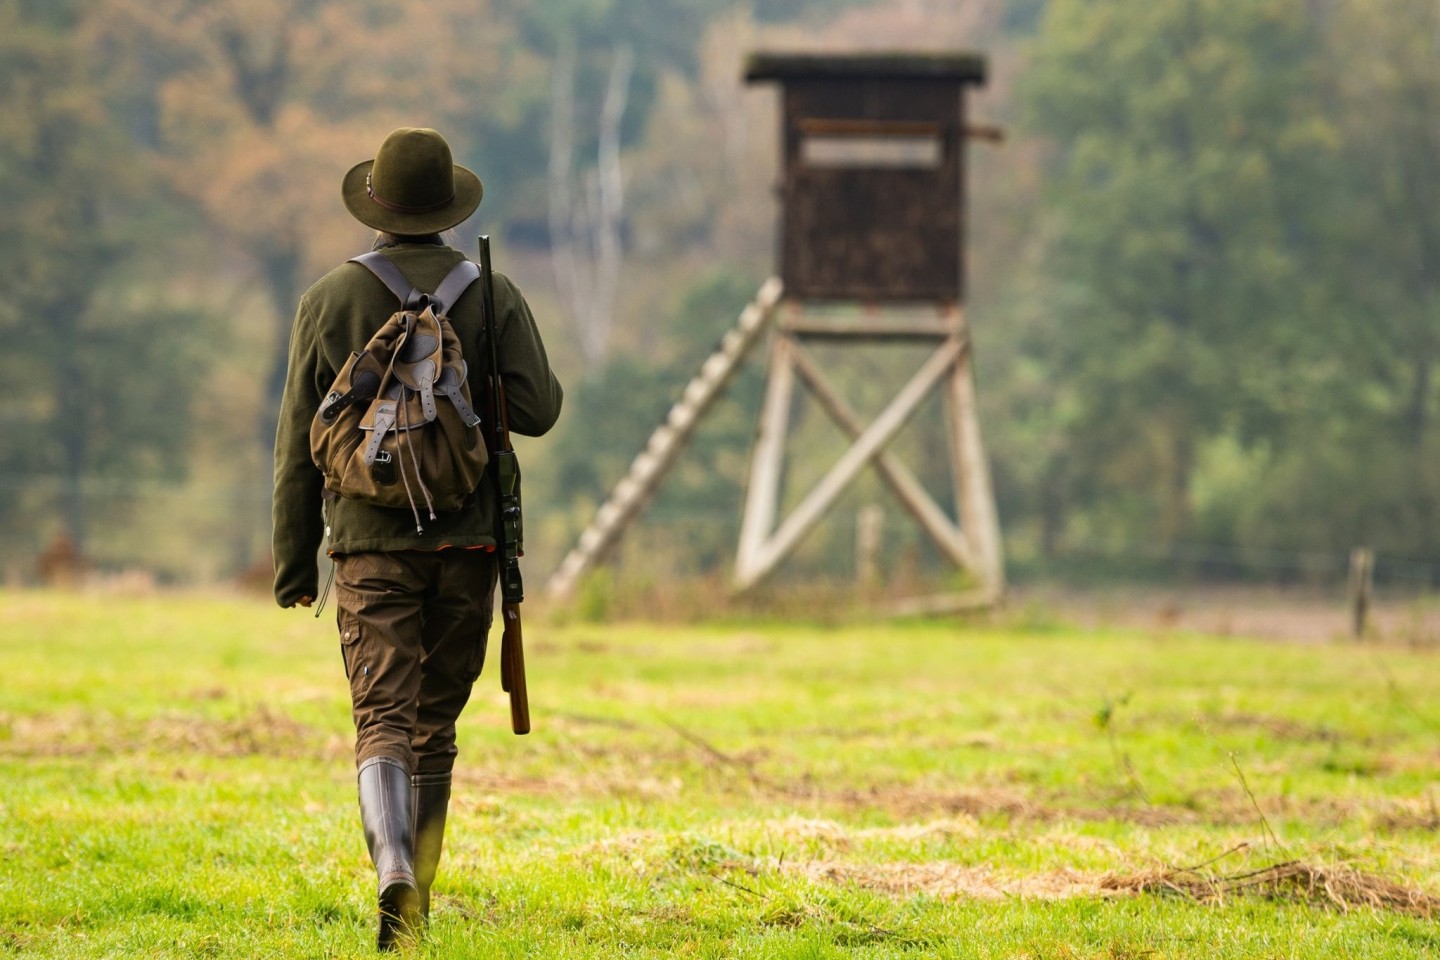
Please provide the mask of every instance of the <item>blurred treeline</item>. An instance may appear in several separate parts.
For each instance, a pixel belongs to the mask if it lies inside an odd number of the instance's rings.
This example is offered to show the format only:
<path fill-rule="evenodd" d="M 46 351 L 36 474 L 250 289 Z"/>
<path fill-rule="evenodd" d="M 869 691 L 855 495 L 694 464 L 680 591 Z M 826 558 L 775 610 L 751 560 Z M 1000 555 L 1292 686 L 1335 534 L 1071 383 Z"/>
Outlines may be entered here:
<path fill-rule="evenodd" d="M 778 120 L 774 90 L 744 87 L 740 63 L 749 50 L 979 50 L 991 57 L 991 83 L 971 97 L 972 117 L 1006 127 L 1004 145 L 972 144 L 968 311 L 976 337 L 981 412 L 1013 569 L 1043 571 L 1098 554 L 1230 556 L 1229 573 L 1254 576 L 1363 545 L 1435 570 L 1440 493 L 1440 7 L 1435 0 L 492 0 L 0 0 L 0 383 L 0 528 L 9 579 L 29 577 L 40 553 L 65 538 L 100 569 L 139 567 L 183 583 L 230 578 L 268 563 L 269 450 L 279 374 L 296 298 L 312 280 L 370 242 L 339 204 L 339 177 L 397 125 L 436 126 L 487 185 L 483 205 L 454 241 L 472 253 L 477 232 L 495 237 L 497 265 L 527 290 L 568 391 L 566 416 L 550 437 L 524 445 L 532 577 L 541 578 L 559 559 L 772 265 Z M 762 374 L 750 364 L 619 557 L 640 576 L 721 570 L 732 553 Z M 790 479 L 797 497 L 844 445 L 802 406 Z M 853 523 L 840 516 L 808 540 L 798 566 L 832 575 L 853 569 Z M 905 371 L 906 357 L 834 358 L 861 409 L 873 411 L 889 397 L 878 373 Z M 945 490 L 937 411 L 898 442 L 933 490 Z M 893 510 L 882 565 L 897 576 L 931 569 L 925 547 Z M 884 495 L 866 479 L 845 500 L 848 511 Z"/>

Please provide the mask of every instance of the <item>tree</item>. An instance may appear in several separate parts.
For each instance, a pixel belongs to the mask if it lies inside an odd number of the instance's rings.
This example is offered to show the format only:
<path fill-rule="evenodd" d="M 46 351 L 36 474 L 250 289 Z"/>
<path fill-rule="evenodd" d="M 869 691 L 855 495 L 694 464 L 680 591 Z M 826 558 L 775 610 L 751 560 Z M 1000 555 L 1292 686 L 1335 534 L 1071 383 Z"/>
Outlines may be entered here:
<path fill-rule="evenodd" d="M 1050 456 L 1067 489 L 1057 495 L 1068 503 L 1087 494 L 1106 503 L 1111 527 L 1172 542 L 1186 533 L 1193 519 L 1192 482 L 1205 444 L 1232 431 L 1250 439 L 1275 429 L 1275 414 L 1304 364 L 1296 360 L 1315 343 L 1308 274 L 1316 218 L 1312 197 L 1325 194 L 1327 164 L 1338 142 L 1318 103 L 1315 82 L 1319 30 L 1304 0 L 1263 0 L 1238 6 L 1219 0 L 1164 0 L 1138 5 L 1118 0 L 1051 0 L 1041 21 L 1026 92 L 1030 128 L 1053 144 L 1052 183 L 1045 222 L 1044 272 L 1050 315 L 1037 323 L 1030 351 L 1055 382 L 1044 412 L 1057 439 Z"/>
<path fill-rule="evenodd" d="M 8 345 L 0 357 L 0 377 L 15 388 L 0 436 L 0 456 L 9 465 L 0 494 L 0 522 L 14 535 L 38 536 L 48 509 L 46 487 L 57 486 L 62 531 L 78 550 L 85 550 L 93 513 L 85 495 L 89 478 L 121 476 L 140 465 L 176 470 L 186 440 L 187 340 L 194 321 L 127 295 L 125 273 L 138 252 L 124 242 L 125 225 L 151 186 L 106 109 L 103 86 L 92 73 L 74 26 L 76 11 L 67 4 L 28 4 L 9 0 L 0 4 L 0 134 L 6 147 L 0 157 L 0 230 L 9 240 L 0 265 L 0 334 Z"/>
<path fill-rule="evenodd" d="M 251 320 L 272 328 L 272 344 L 255 431 L 263 449 L 269 450 L 284 372 L 289 327 L 299 295 L 313 277 L 353 251 L 357 230 L 338 200 L 338 178 L 351 164 L 371 155 L 385 133 L 399 124 L 453 127 L 498 73 L 506 26 L 487 17 L 483 4 L 444 0 L 403 8 L 376 0 L 110 0 L 93 11 L 91 41 L 113 69 L 144 90 L 150 102 L 138 108 L 155 114 L 154 160 L 166 170 L 174 187 L 254 270 L 271 308 L 269 316 Z M 468 143 L 453 143 L 462 163 Z"/>
<path fill-rule="evenodd" d="M 732 5 L 726 0 L 556 0 L 519 9 L 522 34 L 550 63 L 550 80 L 544 114 L 549 135 L 543 167 L 536 156 L 534 169 L 546 171 L 547 222 L 555 283 L 570 317 L 586 365 L 593 370 L 608 360 L 622 268 L 626 212 L 622 152 L 642 136 L 664 72 L 673 69 L 691 75 L 698 67 L 696 41 L 707 22 Z M 541 103 L 532 101 L 532 124 Z"/>
<path fill-rule="evenodd" d="M 1389 394 L 1389 427 L 1415 452 L 1434 436 L 1437 402 L 1436 365 L 1440 358 L 1440 181 L 1434 173 L 1440 146 L 1440 8 L 1431 0 L 1347 0 L 1340 8 L 1332 26 L 1332 55 L 1340 66 L 1337 77 L 1348 178 L 1342 198 L 1344 216 L 1338 219 L 1344 242 L 1336 245 L 1338 274 L 1347 278 L 1347 297 L 1360 311 L 1355 328 L 1365 333 L 1351 344 L 1371 374 L 1363 379 Z"/>
<path fill-rule="evenodd" d="M 548 205 L 551 249 L 557 287 L 573 319 L 583 358 L 593 368 L 607 359 L 619 283 L 622 219 L 624 211 L 624 176 L 621 164 L 621 133 L 635 60 L 633 47 L 624 42 L 615 45 L 599 113 L 595 170 L 583 180 L 578 197 L 574 188 L 575 94 L 576 55 L 571 41 L 562 40 L 553 65 Z"/>

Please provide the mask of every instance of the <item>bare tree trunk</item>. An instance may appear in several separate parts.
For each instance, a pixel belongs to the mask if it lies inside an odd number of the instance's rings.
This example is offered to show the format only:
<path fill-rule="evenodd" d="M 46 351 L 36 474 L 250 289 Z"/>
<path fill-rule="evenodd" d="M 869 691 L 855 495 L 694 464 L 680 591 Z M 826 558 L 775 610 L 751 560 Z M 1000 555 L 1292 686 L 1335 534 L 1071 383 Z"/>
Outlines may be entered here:
<path fill-rule="evenodd" d="M 634 64 L 633 48 L 624 44 L 615 49 L 599 119 L 597 165 L 580 197 L 575 196 L 572 166 L 576 128 L 574 88 L 577 65 L 573 43 L 565 41 L 557 53 L 551 87 L 551 153 L 549 167 L 549 218 L 553 267 L 559 294 L 568 303 L 586 364 L 598 365 L 607 360 L 623 253 L 621 234 L 624 206 L 624 181 L 621 163 L 621 131 Z"/>
<path fill-rule="evenodd" d="M 597 161 L 599 214 L 595 226 L 595 281 L 588 326 L 593 338 L 588 355 L 599 362 L 607 355 L 614 316 L 622 257 L 621 233 L 624 201 L 624 183 L 621 165 L 621 126 L 626 108 L 634 60 L 633 47 L 622 45 L 615 49 L 601 113 Z"/>
<path fill-rule="evenodd" d="M 573 42 L 565 38 L 561 43 L 552 67 L 550 117 L 550 156 L 548 172 L 548 215 L 551 246 L 551 260 L 557 288 L 562 301 L 569 306 L 573 320 L 578 324 L 582 322 L 579 312 L 581 281 L 572 233 L 573 201 L 571 195 L 575 116 L 574 89 L 576 58 Z"/>

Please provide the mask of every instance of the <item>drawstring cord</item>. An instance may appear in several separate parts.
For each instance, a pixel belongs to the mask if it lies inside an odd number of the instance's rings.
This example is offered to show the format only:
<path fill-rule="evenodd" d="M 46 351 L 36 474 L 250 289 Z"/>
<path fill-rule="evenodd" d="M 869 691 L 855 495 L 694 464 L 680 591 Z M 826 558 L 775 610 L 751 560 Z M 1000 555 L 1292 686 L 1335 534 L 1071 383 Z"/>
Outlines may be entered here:
<path fill-rule="evenodd" d="M 404 449 L 407 444 L 402 444 L 397 435 L 395 447 L 397 464 L 417 528 L 417 534 L 423 534 L 423 527 L 405 469 Z M 406 401 L 407 387 L 401 382 L 398 404 L 399 408 L 397 420 L 402 421 L 398 424 L 399 432 L 407 434 L 406 438 L 408 442 L 408 405 Z M 411 451 L 412 462 L 414 458 L 412 446 Z M 419 477 L 418 467 L 416 471 L 417 481 Z"/>
<path fill-rule="evenodd" d="M 405 433 L 405 441 L 410 453 L 411 461 L 414 465 L 416 480 L 427 505 L 427 510 L 431 521 L 436 520 L 432 498 L 427 486 L 424 482 L 422 473 L 420 469 L 420 458 L 414 451 L 410 433 L 407 429 Z"/>
<path fill-rule="evenodd" d="M 314 612 L 314 617 L 318 620 L 324 607 L 336 575 L 336 561 L 332 555 L 330 571 Z"/>

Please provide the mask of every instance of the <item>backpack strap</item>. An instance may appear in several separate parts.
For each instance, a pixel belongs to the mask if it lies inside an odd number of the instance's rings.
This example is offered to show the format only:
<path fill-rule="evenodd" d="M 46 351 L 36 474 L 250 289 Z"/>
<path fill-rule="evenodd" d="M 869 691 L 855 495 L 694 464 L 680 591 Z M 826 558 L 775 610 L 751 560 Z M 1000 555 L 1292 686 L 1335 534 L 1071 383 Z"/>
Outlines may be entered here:
<path fill-rule="evenodd" d="M 414 286 L 391 260 L 377 250 L 353 258 L 349 261 L 363 265 L 382 281 L 401 302 L 405 310 L 422 310 L 427 304 L 433 307 L 436 314 L 442 314 L 456 302 L 473 281 L 479 278 L 480 270 L 476 264 L 466 259 L 457 264 L 446 276 L 433 294 L 426 294 Z"/>
<path fill-rule="evenodd" d="M 430 298 L 436 314 L 444 314 L 455 304 L 472 282 L 480 277 L 480 267 L 466 258 L 460 262 L 450 271 Z"/>
<path fill-rule="evenodd" d="M 396 424 L 399 401 L 386 399 L 375 403 L 372 407 L 373 414 L 372 427 L 369 438 L 362 455 L 364 464 L 368 467 L 373 466 L 380 452 L 380 448 L 384 438 Z"/>
<path fill-rule="evenodd" d="M 417 309 L 424 294 L 412 285 L 396 265 L 388 258 L 378 251 L 372 251 L 355 257 L 350 260 L 367 268 L 386 285 L 389 290 L 401 301 L 404 309 Z"/>
<path fill-rule="evenodd" d="M 466 400 L 461 391 L 466 375 L 466 365 L 462 359 L 458 372 L 455 367 L 449 366 L 444 367 L 441 376 L 434 384 L 434 388 L 450 399 L 467 427 L 475 427 L 480 424 L 481 419 Z"/>

